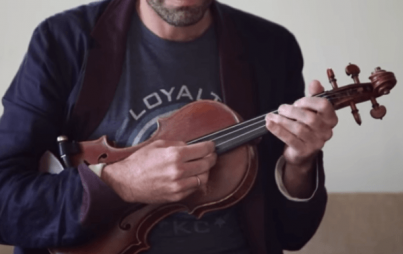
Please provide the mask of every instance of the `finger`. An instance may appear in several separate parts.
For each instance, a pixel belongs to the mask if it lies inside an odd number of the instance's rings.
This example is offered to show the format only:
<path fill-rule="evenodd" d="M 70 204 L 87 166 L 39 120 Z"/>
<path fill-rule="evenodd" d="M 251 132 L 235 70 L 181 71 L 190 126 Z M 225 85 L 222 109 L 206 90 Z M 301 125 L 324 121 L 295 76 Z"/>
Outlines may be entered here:
<path fill-rule="evenodd" d="M 279 107 L 279 114 L 289 119 L 292 119 L 297 121 L 298 122 L 293 121 L 289 123 L 294 125 L 295 126 L 299 126 L 300 122 L 307 126 L 311 129 L 315 131 L 319 131 L 323 129 L 324 128 L 328 128 L 320 116 L 314 112 L 305 108 L 297 107 L 290 105 L 284 104 Z M 296 134 L 295 132 L 292 133 Z"/>
<path fill-rule="evenodd" d="M 327 100 L 322 98 L 312 97 L 304 97 L 304 98 L 297 100 L 294 104 L 294 106 L 310 110 L 318 113 L 321 117 L 324 122 L 332 127 L 333 127 L 337 124 L 338 120 L 333 105 Z"/>
<path fill-rule="evenodd" d="M 182 148 L 181 149 L 180 154 L 181 152 L 181 158 L 183 162 L 199 159 L 204 157 L 215 152 L 215 145 L 213 141 L 205 141 L 207 142 L 202 142 L 194 144 L 188 145 Z"/>
<path fill-rule="evenodd" d="M 323 86 L 321 84 L 318 80 L 314 80 L 309 84 L 308 88 L 310 97 L 311 96 L 312 96 L 323 92 L 324 90 Z"/>
<path fill-rule="evenodd" d="M 270 116 L 270 120 L 279 125 L 298 139 L 305 143 L 310 143 L 314 142 L 316 137 L 316 133 L 306 125 L 300 122 L 292 120 L 282 116 L 276 115 L 272 116 Z"/>
<path fill-rule="evenodd" d="M 215 164 L 216 163 L 217 155 L 213 153 L 201 159 L 190 161 L 185 163 L 183 168 L 184 168 L 181 179 L 182 178 L 187 178 L 191 176 L 198 175 L 208 172 Z"/>
<path fill-rule="evenodd" d="M 196 179 L 195 184 L 194 182 L 194 187 L 197 188 L 199 188 L 207 184 L 208 183 L 209 173 L 210 172 L 205 172 L 205 173 L 190 177 L 191 178 L 192 178 Z M 199 185 L 199 181 L 197 179 L 198 177 L 200 180 L 200 187 Z"/>
<path fill-rule="evenodd" d="M 202 174 L 190 176 L 190 177 L 179 180 L 178 184 L 182 187 L 181 191 L 177 193 L 176 192 L 176 197 L 174 201 L 178 201 L 182 200 L 190 195 L 196 191 L 201 189 L 205 189 L 206 185 L 207 185 L 209 176 L 209 172 L 207 172 Z M 200 181 L 200 186 L 199 183 L 199 179 Z"/>
<path fill-rule="evenodd" d="M 278 138 L 286 144 L 291 147 L 295 148 L 299 150 L 303 149 L 304 145 L 304 142 L 280 124 L 278 122 L 282 121 L 282 118 L 286 119 L 285 118 L 281 116 L 273 114 L 268 114 L 266 117 L 266 126 L 269 131 Z M 287 119 L 291 122 L 292 120 Z"/>
<path fill-rule="evenodd" d="M 175 193 L 171 193 L 167 194 L 165 200 L 169 203 L 177 202 L 181 201 L 193 193 L 198 189 L 194 188 L 190 188 L 183 191 Z"/>
<path fill-rule="evenodd" d="M 181 187 L 178 193 L 181 193 L 189 191 L 193 191 L 207 184 L 209 176 L 209 172 L 206 172 L 198 175 L 194 175 L 178 180 L 177 184 Z M 199 179 L 200 181 L 200 187 L 199 184 Z"/>

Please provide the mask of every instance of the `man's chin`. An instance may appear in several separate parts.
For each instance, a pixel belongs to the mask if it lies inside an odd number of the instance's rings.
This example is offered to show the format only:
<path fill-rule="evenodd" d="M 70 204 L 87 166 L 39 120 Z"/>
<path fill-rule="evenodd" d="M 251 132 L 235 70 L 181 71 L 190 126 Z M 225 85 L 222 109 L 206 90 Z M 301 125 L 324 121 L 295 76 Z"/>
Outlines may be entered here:
<path fill-rule="evenodd" d="M 206 1 L 200 0 L 175 0 L 171 1 L 164 1 L 164 5 L 168 8 L 171 8 L 176 9 L 174 8 L 188 7 L 192 8 L 193 7 L 198 7 L 203 6 Z"/>
<path fill-rule="evenodd" d="M 163 1 L 155 0 L 151 0 L 157 2 L 169 8 L 191 7 L 198 7 L 210 5 L 214 0 L 161 0 Z"/>
<path fill-rule="evenodd" d="M 208 1 L 204 0 L 194 0 L 172 1 L 165 1 L 151 0 L 147 0 L 147 2 L 151 7 L 164 21 L 173 26 L 178 27 L 182 27 L 191 26 L 199 22 L 204 16 L 210 5 L 213 0 Z M 176 3 L 171 5 L 171 2 Z"/>

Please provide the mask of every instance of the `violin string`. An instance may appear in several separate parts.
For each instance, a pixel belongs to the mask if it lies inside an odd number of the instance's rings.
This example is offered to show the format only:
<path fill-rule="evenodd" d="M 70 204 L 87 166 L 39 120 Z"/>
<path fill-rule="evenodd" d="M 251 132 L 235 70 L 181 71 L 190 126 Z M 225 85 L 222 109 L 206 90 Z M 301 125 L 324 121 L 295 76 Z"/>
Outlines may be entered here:
<path fill-rule="evenodd" d="M 254 125 L 255 123 L 248 125 L 249 123 L 259 119 L 265 117 L 266 113 L 265 115 L 261 115 L 243 122 L 233 125 L 219 131 L 212 133 L 209 134 L 188 142 L 188 144 L 192 144 L 209 137 L 215 135 L 228 131 L 232 129 L 241 127 L 241 129 Z M 239 130 L 237 128 L 237 130 L 231 133 L 225 134 L 222 136 L 221 137 L 234 133 Z M 245 126 L 245 127 L 242 126 L 246 125 Z M 214 140 L 213 138 L 212 140 Z"/>
<path fill-rule="evenodd" d="M 216 140 L 224 138 L 226 136 L 231 135 L 240 131 L 246 128 L 252 127 L 252 126 L 266 121 L 263 119 L 248 125 L 246 124 L 242 124 L 243 122 L 242 123 L 231 126 L 231 128 L 224 129 L 220 131 L 207 135 L 195 140 L 193 140 L 187 144 L 192 144 L 197 142 L 200 140 L 205 139 L 211 136 L 216 135 L 234 128 L 238 128 L 234 131 L 230 132 L 228 132 L 220 136 L 219 136 L 209 140 L 213 141 L 217 141 Z M 256 120 L 260 118 L 265 118 L 266 114 L 262 115 L 261 115 L 253 119 L 254 120 Z M 276 112 L 273 111 L 269 113 L 277 113 L 277 110 Z M 243 136 L 242 134 L 238 136 Z M 258 127 L 261 128 L 261 127 L 262 126 Z"/>
<path fill-rule="evenodd" d="M 258 124 L 265 122 L 265 119 L 259 120 L 259 118 L 265 118 L 265 116 L 269 113 L 267 113 L 238 124 L 236 124 L 224 129 L 207 135 L 191 141 L 187 143 L 190 144 L 197 143 L 198 141 L 207 139 L 212 136 L 217 135 L 223 132 L 226 132 L 222 135 L 211 139 L 211 141 L 217 141 L 229 135 L 231 135 Z M 352 95 L 338 94 L 326 94 L 326 92 L 320 94 L 318 94 L 313 97 L 318 97 L 328 99 L 344 98 L 348 97 L 352 97 Z M 233 140 L 265 127 L 265 125 L 262 125 L 257 128 L 241 134 L 228 140 L 218 144 L 216 144 L 216 147 L 220 146 Z M 278 114 L 278 110 L 273 110 L 275 111 L 268 112 L 271 113 Z M 237 130 L 232 131 L 230 130 L 235 129 Z M 253 122 L 250 124 L 248 123 Z M 260 121 L 255 121 L 258 120 Z"/>
<path fill-rule="evenodd" d="M 266 126 L 261 126 L 259 127 L 258 127 L 247 132 L 245 132 L 237 136 L 227 140 L 223 141 L 222 143 L 216 144 L 216 147 L 218 147 L 235 139 L 238 139 L 240 137 L 247 135 L 247 134 L 255 132 L 255 131 L 263 128 L 264 127 Z"/>

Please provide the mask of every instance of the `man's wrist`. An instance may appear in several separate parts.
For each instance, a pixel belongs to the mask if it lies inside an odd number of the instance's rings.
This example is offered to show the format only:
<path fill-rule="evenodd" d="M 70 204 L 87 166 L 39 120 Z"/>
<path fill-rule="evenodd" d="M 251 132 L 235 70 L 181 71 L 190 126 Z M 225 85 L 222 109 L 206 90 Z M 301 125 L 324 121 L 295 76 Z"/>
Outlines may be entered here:
<path fill-rule="evenodd" d="M 316 155 L 313 159 L 308 162 L 301 164 L 292 164 L 285 161 L 283 171 L 282 179 L 285 187 L 290 195 L 293 197 L 305 199 L 311 197 L 314 192 L 316 188 L 316 168 L 317 168 L 316 164 Z"/>
<path fill-rule="evenodd" d="M 121 198 L 127 202 L 129 201 L 125 198 L 119 184 L 116 184 L 116 180 L 115 180 L 112 172 L 116 172 L 113 168 L 113 164 L 100 163 L 98 164 L 90 165 L 88 166 L 90 170 L 96 174 L 97 176 L 101 178 L 103 182 L 104 182 L 118 194 Z"/>

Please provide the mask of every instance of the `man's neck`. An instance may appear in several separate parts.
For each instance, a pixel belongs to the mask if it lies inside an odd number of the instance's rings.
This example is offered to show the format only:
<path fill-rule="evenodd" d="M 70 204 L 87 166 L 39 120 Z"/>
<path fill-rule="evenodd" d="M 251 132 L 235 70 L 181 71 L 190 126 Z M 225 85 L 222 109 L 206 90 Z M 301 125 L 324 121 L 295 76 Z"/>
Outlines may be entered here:
<path fill-rule="evenodd" d="M 211 10 L 207 10 L 203 18 L 196 24 L 184 27 L 176 27 L 169 24 L 162 19 L 148 4 L 145 0 L 139 0 L 136 5 L 136 9 L 140 18 L 146 27 L 155 34 L 159 37 L 167 40 L 178 41 L 190 41 L 195 39 L 202 35 L 208 28 L 212 22 Z"/>

